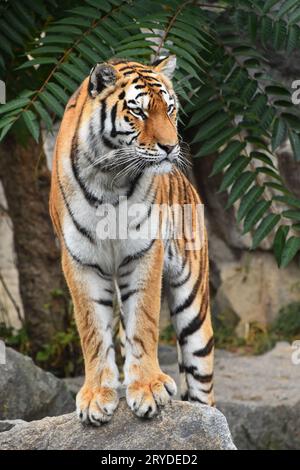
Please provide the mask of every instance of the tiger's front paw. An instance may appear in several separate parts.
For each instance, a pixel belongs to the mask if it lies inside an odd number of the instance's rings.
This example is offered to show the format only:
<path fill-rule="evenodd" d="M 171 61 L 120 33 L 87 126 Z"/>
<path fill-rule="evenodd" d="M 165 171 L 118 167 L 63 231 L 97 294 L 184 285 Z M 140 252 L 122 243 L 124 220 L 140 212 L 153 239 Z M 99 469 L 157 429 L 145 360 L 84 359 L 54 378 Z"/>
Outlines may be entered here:
<path fill-rule="evenodd" d="M 126 396 L 127 402 L 132 411 L 139 417 L 150 418 L 154 416 L 158 411 L 158 407 L 163 406 L 170 401 L 170 397 L 175 395 L 177 391 L 176 385 L 173 379 L 164 373 L 160 373 L 146 381 L 139 381 L 137 380 L 128 385 L 126 392 Z"/>
<path fill-rule="evenodd" d="M 77 415 L 80 421 L 85 424 L 91 424 L 95 426 L 98 426 L 109 421 L 118 405 L 118 395 L 117 390 L 107 387 L 103 387 L 91 388 L 85 385 L 83 385 L 76 398 L 76 407 Z"/>

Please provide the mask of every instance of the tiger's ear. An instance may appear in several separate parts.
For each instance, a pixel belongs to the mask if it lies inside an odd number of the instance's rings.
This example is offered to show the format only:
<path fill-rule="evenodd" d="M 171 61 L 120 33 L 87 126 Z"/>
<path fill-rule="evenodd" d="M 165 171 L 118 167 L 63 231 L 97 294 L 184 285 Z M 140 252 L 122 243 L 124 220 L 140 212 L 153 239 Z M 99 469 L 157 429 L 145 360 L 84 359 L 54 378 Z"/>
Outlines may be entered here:
<path fill-rule="evenodd" d="M 90 73 L 90 77 L 89 81 L 88 90 L 90 94 L 93 98 L 97 96 L 102 90 L 108 86 L 114 85 L 116 81 L 116 72 L 113 66 L 109 64 L 104 63 L 102 64 L 96 64 L 92 69 Z"/>
<path fill-rule="evenodd" d="M 154 66 L 154 70 L 159 73 L 163 73 L 164 75 L 170 79 L 172 79 L 176 68 L 176 56 L 174 55 L 170 55 L 170 56 L 163 58 L 159 59 L 152 64 Z"/>

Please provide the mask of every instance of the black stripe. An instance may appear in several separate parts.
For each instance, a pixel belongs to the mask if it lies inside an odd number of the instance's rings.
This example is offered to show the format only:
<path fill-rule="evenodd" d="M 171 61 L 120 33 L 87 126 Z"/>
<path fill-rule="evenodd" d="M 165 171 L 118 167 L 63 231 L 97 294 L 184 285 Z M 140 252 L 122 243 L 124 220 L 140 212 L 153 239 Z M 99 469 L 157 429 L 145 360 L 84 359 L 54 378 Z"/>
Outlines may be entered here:
<path fill-rule="evenodd" d="M 190 279 L 192 272 L 190 267 L 189 269 L 189 273 L 188 271 L 187 275 L 182 279 L 183 280 L 176 283 L 170 283 L 170 287 L 175 288 L 177 288 L 182 286 Z"/>
<path fill-rule="evenodd" d="M 101 133 L 103 133 L 105 127 L 106 113 L 106 102 L 104 99 L 101 103 L 101 111 L 100 115 L 101 125 Z"/>
<path fill-rule="evenodd" d="M 208 356 L 211 352 L 214 346 L 214 337 L 212 336 L 204 347 L 194 352 L 193 355 L 199 357 L 204 357 Z"/>
<path fill-rule="evenodd" d="M 56 168 L 57 177 L 59 188 L 66 206 L 70 217 L 73 223 L 76 228 L 80 233 L 82 235 L 90 241 L 91 243 L 95 244 L 95 242 L 90 231 L 86 229 L 82 226 L 79 223 L 75 218 L 68 201 L 61 182 L 59 175 L 58 169 L 58 165 L 57 163 Z"/>
<path fill-rule="evenodd" d="M 211 382 L 213 378 L 213 374 L 199 374 L 195 366 L 185 366 L 185 372 L 193 376 L 193 378 L 201 383 L 209 383 Z"/>
<path fill-rule="evenodd" d="M 172 311 L 171 312 L 171 316 L 176 315 L 182 312 L 186 309 L 190 307 L 194 301 L 198 292 L 201 280 L 201 274 L 199 271 L 199 274 L 190 294 L 183 303 L 178 306 Z"/>
<path fill-rule="evenodd" d="M 188 401 L 189 396 L 188 398 L 188 392 L 186 392 L 182 395 L 181 396 L 181 400 L 184 401 Z"/>
<path fill-rule="evenodd" d="M 132 269 L 131 271 L 127 271 L 122 274 L 119 274 L 119 277 L 127 277 L 131 275 L 133 271 Z"/>
<path fill-rule="evenodd" d="M 119 72 L 127 70 L 133 70 L 132 66 L 128 65 L 125 66 L 120 68 L 119 71 Z"/>
<path fill-rule="evenodd" d="M 112 137 L 116 137 L 116 118 L 118 102 L 116 102 L 112 108 L 111 111 L 111 122 L 112 126 L 111 135 Z"/>
<path fill-rule="evenodd" d="M 103 142 L 108 148 L 113 149 L 118 149 L 119 147 L 109 140 L 106 136 L 102 135 L 102 140 Z"/>
<path fill-rule="evenodd" d="M 94 299 L 93 301 L 98 304 L 100 305 L 112 307 L 113 305 L 113 304 L 112 300 L 108 299 Z"/>
<path fill-rule="evenodd" d="M 185 344 L 186 342 L 186 338 L 191 335 L 193 334 L 200 329 L 202 325 L 205 318 L 205 317 L 201 319 L 199 314 L 197 314 L 189 323 L 185 328 L 183 328 L 178 337 L 178 341 L 181 346 Z"/>
<path fill-rule="evenodd" d="M 127 198 L 130 198 L 133 194 L 136 188 L 137 184 L 139 181 L 142 175 L 143 174 L 139 174 L 139 175 L 135 177 L 135 178 L 131 183 L 130 187 L 127 192 L 126 195 Z"/>
<path fill-rule="evenodd" d="M 126 72 L 124 72 L 123 76 L 127 76 L 132 74 L 139 73 L 132 69 Z"/>
<path fill-rule="evenodd" d="M 135 99 L 140 98 L 138 97 L 144 96 L 148 94 L 148 92 L 142 92 L 138 93 L 138 95 L 136 95 Z"/>
<path fill-rule="evenodd" d="M 122 262 L 119 267 L 121 268 L 133 261 L 137 260 L 143 257 L 151 248 L 156 240 L 157 239 L 153 239 L 149 245 L 145 248 L 134 254 L 129 256 L 126 256 Z"/>
<path fill-rule="evenodd" d="M 189 400 L 193 402 L 197 402 L 204 405 L 206 405 L 208 404 L 197 397 L 189 395 Z"/>
<path fill-rule="evenodd" d="M 127 300 L 133 295 L 139 292 L 141 290 L 137 289 L 132 289 L 134 290 L 131 290 L 121 296 L 121 301 L 124 302 Z"/>
<path fill-rule="evenodd" d="M 212 383 L 208 390 L 200 389 L 202 393 L 208 394 L 211 393 L 214 387 L 214 383 L 213 385 Z"/>
<path fill-rule="evenodd" d="M 112 277 L 107 273 L 106 273 L 101 269 L 99 265 L 91 263 L 87 263 L 83 261 L 75 255 L 74 254 L 70 249 L 67 244 L 62 231 L 61 231 L 64 243 L 67 250 L 69 254 L 75 262 L 76 262 L 81 266 L 85 268 L 90 268 L 95 270 L 100 277 L 104 279 L 108 280 Z"/>
<path fill-rule="evenodd" d="M 124 289 L 129 287 L 129 284 L 127 283 L 123 284 L 121 284 L 118 286 L 120 290 Z"/>
<path fill-rule="evenodd" d="M 74 155 L 74 151 L 73 149 L 71 156 L 71 164 L 73 175 L 79 186 L 84 196 L 84 197 L 91 206 L 96 207 L 97 207 L 102 204 L 102 200 L 99 199 L 92 194 L 87 188 L 81 178 L 75 161 L 76 156 Z"/>

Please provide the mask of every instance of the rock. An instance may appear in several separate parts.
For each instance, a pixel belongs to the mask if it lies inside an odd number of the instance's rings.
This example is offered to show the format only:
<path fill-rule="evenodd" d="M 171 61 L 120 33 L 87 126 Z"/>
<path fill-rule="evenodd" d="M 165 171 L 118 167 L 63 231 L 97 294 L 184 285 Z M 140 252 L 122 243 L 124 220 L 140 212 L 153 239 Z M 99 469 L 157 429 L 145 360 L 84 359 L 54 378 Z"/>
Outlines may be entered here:
<path fill-rule="evenodd" d="M 234 441 L 239 449 L 300 449 L 300 397 L 299 393 L 300 373 L 300 364 L 292 363 L 292 355 L 295 350 L 289 343 L 279 342 L 274 349 L 260 356 L 242 356 L 217 350 L 215 369 L 215 386 L 217 407 L 226 415 Z"/>
<path fill-rule="evenodd" d="M 150 420 L 138 419 L 130 410 L 123 398 L 115 414 L 109 423 L 99 428 L 81 425 L 74 413 L 57 417 L 47 418 L 18 426 L 6 432 L 0 434 L 0 450 L 23 450 L 28 449 L 33 450 L 50 449 L 67 450 L 135 450 L 139 449 L 154 450 L 180 450 L 195 450 L 214 449 L 231 450 L 235 449 L 225 417 L 215 408 L 183 402 L 174 401 L 163 409 L 159 415 Z"/>
<path fill-rule="evenodd" d="M 22 424 L 26 424 L 26 421 L 18 419 L 14 420 L 5 420 L 1 421 L 0 419 L 0 432 L 8 431 L 9 430 L 15 426 Z"/>
<path fill-rule="evenodd" d="M 0 238 L 1 242 L 0 247 L 0 323 L 4 323 L 7 327 L 11 327 L 15 329 L 21 328 L 24 317 L 23 306 L 20 294 L 18 273 L 16 265 L 16 255 L 14 245 L 14 234 L 12 221 L 8 212 L 8 206 L 3 186 L 0 180 Z"/>
<path fill-rule="evenodd" d="M 0 364 L 0 419 L 23 419 L 27 421 L 38 419 L 47 416 L 53 416 L 68 412 L 73 411 L 75 407 L 74 401 L 65 384 L 59 379 L 50 373 L 44 371 L 35 365 L 30 358 L 15 351 L 10 348 L 5 349 L 6 360 L 4 364 Z"/>
<path fill-rule="evenodd" d="M 298 351 L 287 342 L 279 342 L 274 349 L 260 356 L 242 356 L 222 350 L 216 350 L 215 369 L 215 393 L 217 406 L 226 417 L 234 442 L 238 449 L 300 449 L 300 397 L 299 393 L 300 373 L 300 341 Z M 165 372 L 171 375 L 178 385 L 179 381 L 178 368 L 177 364 L 169 364 L 162 367 Z M 292 363 L 292 354 L 296 355 Z"/>
<path fill-rule="evenodd" d="M 300 301 L 300 292 L 299 288 L 300 270 L 295 261 L 293 262 L 285 269 L 279 269 L 272 254 L 265 252 L 255 252 L 253 253 L 245 253 L 239 261 L 225 262 L 219 265 L 220 286 L 217 290 L 213 304 L 213 312 L 216 317 L 224 315 L 228 311 L 236 315 L 239 319 L 237 329 L 237 333 L 244 336 L 250 322 L 258 322 L 262 324 L 266 324 L 272 322 L 276 317 L 280 308 L 294 302 Z"/>
<path fill-rule="evenodd" d="M 260 356 L 243 356 L 223 350 L 216 350 L 215 369 L 215 391 L 217 406 L 227 418 L 234 442 L 239 449 L 300 449 L 300 398 L 299 394 L 300 372 L 300 355 L 300 345 L 297 353 L 296 348 L 285 342 L 279 342 L 274 349 Z M 178 385 L 179 383 L 178 365 L 174 363 L 165 363 L 161 365 L 164 372 L 172 376 Z M 84 378 L 73 378 L 72 383 L 76 394 Z M 177 348 L 173 348 L 174 356 Z M 172 355 L 169 350 L 169 359 Z M 291 357 L 295 359 L 294 364 Z M 124 390 L 120 393 L 124 395 Z"/>

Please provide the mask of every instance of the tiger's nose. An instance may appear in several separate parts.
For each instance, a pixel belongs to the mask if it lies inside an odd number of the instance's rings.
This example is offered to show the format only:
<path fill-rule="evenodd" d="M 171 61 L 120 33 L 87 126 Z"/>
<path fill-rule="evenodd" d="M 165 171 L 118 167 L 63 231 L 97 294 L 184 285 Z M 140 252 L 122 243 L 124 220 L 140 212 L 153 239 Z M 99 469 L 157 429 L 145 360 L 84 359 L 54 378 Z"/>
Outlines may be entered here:
<path fill-rule="evenodd" d="M 158 142 L 158 146 L 162 149 L 168 154 L 170 154 L 172 151 L 176 146 L 177 145 L 163 145 L 159 143 Z"/>

